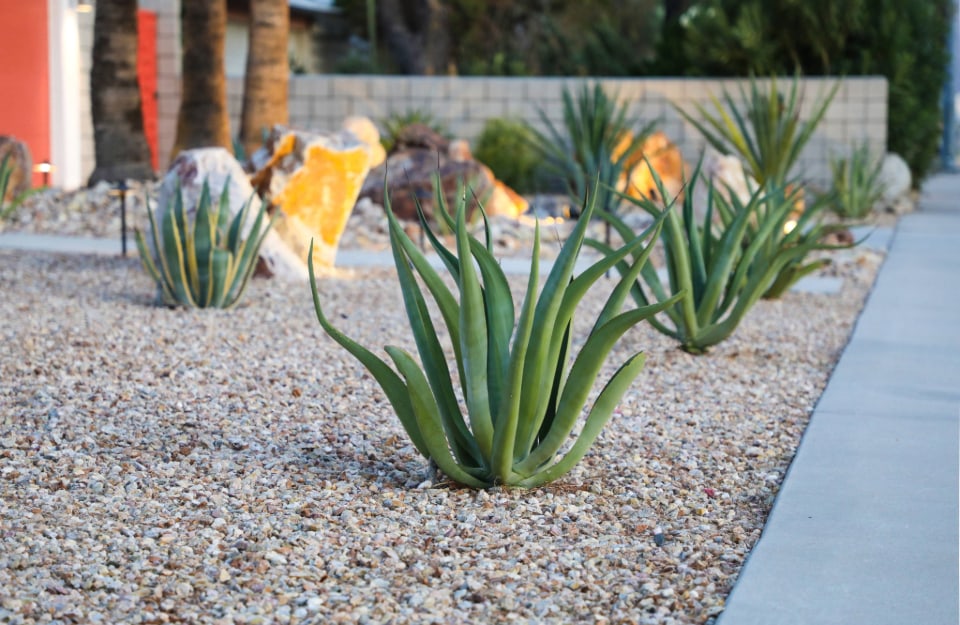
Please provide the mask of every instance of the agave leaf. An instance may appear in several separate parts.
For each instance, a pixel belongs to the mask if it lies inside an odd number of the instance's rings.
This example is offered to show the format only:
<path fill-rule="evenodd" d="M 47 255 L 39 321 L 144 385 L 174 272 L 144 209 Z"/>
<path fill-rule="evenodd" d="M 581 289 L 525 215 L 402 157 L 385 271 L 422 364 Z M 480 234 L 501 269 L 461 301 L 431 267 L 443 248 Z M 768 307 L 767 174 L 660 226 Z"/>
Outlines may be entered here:
<path fill-rule="evenodd" d="M 593 384 L 609 352 L 620 337 L 633 326 L 677 301 L 679 295 L 665 302 L 624 312 L 610 320 L 591 334 L 575 359 L 569 373 L 569 379 L 577 380 L 577 384 L 566 385 L 557 404 L 559 408 L 550 430 L 547 435 L 526 458 L 517 463 L 515 470 L 519 475 L 530 476 L 555 455 L 567 440 L 585 403 Z"/>
<path fill-rule="evenodd" d="M 566 473 L 581 460 L 595 440 L 619 403 L 623 395 L 639 374 L 645 363 L 645 354 L 637 353 L 621 366 L 604 387 L 594 404 L 579 435 L 567 453 L 557 461 L 518 483 L 522 487 L 532 488 L 551 482 Z"/>
<path fill-rule="evenodd" d="M 321 326 L 327 334 L 363 364 L 380 385 L 416 449 L 426 458 L 432 458 L 418 423 L 407 386 L 397 373 L 380 358 L 336 329 L 328 320 L 322 310 L 317 289 L 313 261 L 313 244 L 312 240 L 308 255 L 308 269 L 315 312 Z"/>
<path fill-rule="evenodd" d="M 191 274 L 196 276 L 196 283 L 194 289 L 198 305 L 204 307 L 210 305 L 214 298 L 212 273 L 213 269 L 213 261 L 212 252 L 214 247 L 213 240 L 215 229 L 214 217 L 210 210 L 210 192 L 208 184 L 204 182 L 198 207 L 194 220 L 192 237 L 187 237 L 187 254 L 191 256 Z"/>
<path fill-rule="evenodd" d="M 493 441 L 493 426 L 487 377 L 488 373 L 488 331 L 482 291 L 472 260 L 465 218 L 465 203 L 458 207 L 456 229 L 457 253 L 459 258 L 464 259 L 460 264 L 459 286 L 461 294 L 461 303 L 459 320 L 461 347 L 465 380 L 465 397 L 473 433 L 484 457 L 491 457 Z"/>
<path fill-rule="evenodd" d="M 463 420 L 451 381 L 450 372 L 422 293 L 404 254 L 402 244 L 397 240 L 403 231 L 391 227 L 391 244 L 407 314 L 425 372 L 440 412 L 440 418 L 458 461 L 462 464 L 482 464 L 482 457 L 472 436 Z"/>
<path fill-rule="evenodd" d="M 176 207 L 176 203 L 174 211 L 168 210 L 166 217 L 163 221 L 163 254 L 164 264 L 167 268 L 170 275 L 170 282 L 177 302 L 192 307 L 197 307 L 190 289 L 190 279 L 185 266 L 183 246 L 181 240 Z M 179 202 L 180 213 L 182 216 L 182 202 Z"/>
<path fill-rule="evenodd" d="M 423 441 L 427 451 L 426 455 L 433 460 L 442 471 L 457 482 L 474 487 L 485 487 L 487 484 L 472 473 L 464 469 L 462 464 L 452 456 L 447 441 L 443 435 L 444 429 L 434 396 L 430 392 L 428 383 L 423 373 L 409 354 L 399 348 L 388 346 L 385 348 L 406 381 L 411 407 L 419 431 L 423 433 Z"/>
<path fill-rule="evenodd" d="M 506 377 L 505 395 L 498 407 L 491 464 L 494 475 L 503 476 L 511 473 L 516 453 L 517 433 L 521 417 L 520 412 L 520 400 L 522 395 L 524 380 L 523 375 L 534 319 L 536 292 L 539 280 L 540 229 L 538 221 L 535 226 L 531 265 L 527 286 L 515 335 Z M 526 419 L 530 416 L 525 414 L 522 418 Z"/>

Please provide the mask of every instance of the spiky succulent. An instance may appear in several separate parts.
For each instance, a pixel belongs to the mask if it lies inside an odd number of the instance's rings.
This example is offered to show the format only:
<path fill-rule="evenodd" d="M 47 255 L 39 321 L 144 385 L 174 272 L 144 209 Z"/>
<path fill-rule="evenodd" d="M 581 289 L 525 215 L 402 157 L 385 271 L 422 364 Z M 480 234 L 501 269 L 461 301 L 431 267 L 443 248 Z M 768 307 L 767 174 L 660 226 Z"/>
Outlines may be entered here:
<path fill-rule="evenodd" d="M 438 194 L 436 211 L 456 235 L 456 249 L 447 249 L 420 216 L 427 237 L 458 287 L 457 299 L 417 246 L 409 239 L 387 205 L 392 249 L 406 310 L 421 363 L 400 347 L 385 347 L 394 367 L 332 326 L 322 309 L 311 262 L 309 266 L 316 316 L 326 333 L 359 360 L 379 383 L 417 450 L 454 481 L 474 487 L 501 485 L 532 487 L 547 483 L 566 473 L 583 457 L 644 365 L 644 354 L 634 354 L 612 375 L 582 420 L 581 416 L 593 385 L 611 348 L 629 328 L 677 301 L 673 300 L 620 312 L 634 279 L 645 265 L 662 220 L 577 276 L 573 272 L 595 204 L 591 200 L 584 208 L 582 218 L 562 248 L 538 297 L 540 230 L 535 230 L 534 247 L 527 287 L 518 320 L 508 282 L 493 254 L 487 225 L 485 244 L 468 234 L 463 193 L 452 217 Z M 578 354 L 573 354 L 573 319 L 577 306 L 593 284 L 615 263 L 629 259 L 625 275 L 610 295 Z M 420 282 L 433 298 L 451 339 L 459 396 Z M 571 435 L 581 422 L 578 435 Z"/>
<path fill-rule="evenodd" d="M 136 242 L 144 267 L 157 283 L 161 301 L 171 306 L 230 308 L 239 301 L 256 266 L 259 249 L 272 223 L 272 219 L 264 228 L 265 208 L 261 206 L 246 239 L 244 233 L 253 197 L 246 201 L 230 222 L 229 184 L 225 184 L 217 206 L 213 207 L 209 186 L 206 180 L 203 185 L 195 216 L 191 221 L 185 211 L 182 192 L 178 184 L 173 201 L 159 224 L 147 202 L 155 260 L 142 232 L 136 230 Z"/>
<path fill-rule="evenodd" d="M 650 322 L 658 331 L 679 341 L 685 351 L 699 354 L 730 336 L 753 305 L 773 289 L 785 289 L 796 280 L 819 267 L 820 260 L 804 264 L 804 260 L 812 250 L 835 247 L 821 244 L 822 237 L 809 235 L 807 215 L 801 216 L 794 229 L 784 236 L 785 225 L 791 220 L 794 197 L 782 187 L 769 183 L 757 189 L 745 204 L 732 193 L 727 200 L 710 185 L 704 216 L 699 219 L 694 210 L 694 192 L 699 180 L 699 164 L 687 184 L 681 210 L 664 210 L 656 203 L 647 199 L 625 198 L 658 219 L 666 219 L 661 235 L 667 271 L 666 283 L 652 265 L 645 265 L 630 292 L 639 306 L 647 306 L 654 302 L 675 301 L 664 309 L 662 318 L 651 317 Z M 624 240 L 635 235 L 618 215 L 602 214 Z M 603 242 L 589 240 L 587 244 L 611 256 L 615 251 Z M 624 277 L 633 270 L 625 261 L 618 261 L 617 269 Z M 661 197 L 668 197 L 660 179 L 654 171 L 653 176 Z"/>

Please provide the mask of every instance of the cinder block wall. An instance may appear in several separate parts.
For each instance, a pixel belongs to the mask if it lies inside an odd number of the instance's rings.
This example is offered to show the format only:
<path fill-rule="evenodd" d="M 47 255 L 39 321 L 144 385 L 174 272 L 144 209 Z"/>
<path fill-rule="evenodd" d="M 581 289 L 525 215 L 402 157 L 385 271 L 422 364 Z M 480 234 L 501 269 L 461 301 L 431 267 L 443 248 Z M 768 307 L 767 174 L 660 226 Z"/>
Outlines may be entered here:
<path fill-rule="evenodd" d="M 290 119 L 293 126 L 321 130 L 337 129 L 347 115 L 365 115 L 377 122 L 391 115 L 421 109 L 445 124 L 457 137 L 474 140 L 487 120 L 494 117 L 516 117 L 540 124 L 538 111 L 542 110 L 555 125 L 562 122 L 562 94 L 564 87 L 576 90 L 588 79 L 552 78 L 356 76 L 310 75 L 290 77 Z M 877 155 L 886 151 L 888 81 L 883 77 L 803 78 L 801 85 L 801 119 L 810 114 L 814 105 L 838 80 L 841 84 L 817 132 L 800 158 L 799 174 L 811 181 L 824 184 L 829 178 L 829 156 L 845 154 L 857 143 L 867 142 Z M 699 133 L 675 111 L 674 104 L 692 112 L 695 102 L 709 107 L 711 96 L 720 96 L 724 90 L 734 94 L 750 87 L 747 80 L 647 78 L 641 79 L 596 79 L 609 94 L 628 104 L 630 112 L 644 122 L 653 121 L 680 147 L 686 159 L 692 163 L 698 159 L 706 143 Z M 233 119 L 231 128 L 238 128 L 243 85 L 241 79 L 231 79 L 228 85 L 229 109 Z M 777 84 L 782 91 L 790 88 L 788 77 Z"/>

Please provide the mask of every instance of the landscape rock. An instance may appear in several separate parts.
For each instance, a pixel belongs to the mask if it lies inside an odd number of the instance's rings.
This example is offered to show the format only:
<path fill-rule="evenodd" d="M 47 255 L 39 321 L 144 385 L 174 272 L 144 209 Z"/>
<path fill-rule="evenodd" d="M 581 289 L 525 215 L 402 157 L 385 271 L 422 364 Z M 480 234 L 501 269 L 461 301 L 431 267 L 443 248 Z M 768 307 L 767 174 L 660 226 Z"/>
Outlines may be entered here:
<path fill-rule="evenodd" d="M 883 186 L 883 199 L 885 204 L 889 206 L 894 204 L 899 198 L 906 195 L 911 190 L 912 179 L 909 167 L 902 157 L 894 153 L 887 153 L 881 163 L 880 176 L 880 182 Z"/>
<path fill-rule="evenodd" d="M 314 260 L 320 267 L 331 268 L 334 264 L 337 247 L 369 169 L 370 156 L 368 146 L 349 131 L 324 134 L 276 126 L 273 130 L 265 146 L 250 158 L 256 170 L 252 182 L 282 214 L 275 226 L 277 233 L 299 258 L 306 260 L 311 242 L 314 241 Z"/>
<path fill-rule="evenodd" d="M 12 167 L 12 171 L 4 197 L 0 199 L 4 203 L 13 201 L 17 197 L 31 188 L 32 166 L 31 156 L 27 145 L 23 142 L 10 135 L 0 135 L 0 162 L 9 155 L 8 166 Z"/>
<path fill-rule="evenodd" d="M 458 190 L 462 184 L 466 186 L 468 199 L 467 210 L 470 219 L 479 202 L 488 216 L 517 217 L 529 208 L 527 200 L 499 180 L 490 168 L 474 159 L 467 141 L 461 139 L 449 141 L 425 125 L 413 124 L 401 131 L 397 144 L 402 147 L 393 149 L 385 162 L 370 172 L 361 192 L 361 197 L 368 198 L 377 204 L 384 205 L 384 183 L 389 195 L 393 212 L 401 220 L 417 220 L 416 204 L 418 199 L 427 219 L 434 220 L 434 178 L 438 176 L 450 211 L 455 210 Z"/>
<path fill-rule="evenodd" d="M 250 201 L 251 207 L 244 228 L 244 236 L 249 236 L 257 213 L 261 205 L 261 201 L 254 191 L 240 163 L 225 148 L 201 148 L 183 151 L 179 154 L 164 177 L 159 189 L 158 205 L 155 217 L 159 224 L 174 200 L 179 185 L 187 215 L 191 218 L 195 216 L 204 181 L 208 183 L 213 201 L 218 202 L 223 189 L 227 189 L 231 218 L 241 210 L 245 202 Z M 267 234 L 260 249 L 259 273 L 290 280 L 306 280 L 308 275 L 305 263 L 290 250 L 274 229 Z"/>
<path fill-rule="evenodd" d="M 635 198 L 648 198 L 662 203 L 651 169 L 659 176 L 669 196 L 668 201 L 682 195 L 685 180 L 689 175 L 687 166 L 677 145 L 671 142 L 664 132 L 658 130 L 647 137 L 639 150 L 626 160 L 625 169 L 630 172 L 629 184 L 625 175 L 621 177 L 619 185 L 622 191 Z M 633 140 L 633 134 L 628 132 L 621 139 L 612 156 L 613 160 L 617 160 Z"/>
<path fill-rule="evenodd" d="M 350 132 L 366 145 L 369 159 L 369 166 L 371 169 L 378 166 L 383 163 L 386 157 L 386 152 L 382 145 L 379 130 L 372 120 L 367 117 L 361 116 L 350 116 L 344 120 L 342 127 Z"/>

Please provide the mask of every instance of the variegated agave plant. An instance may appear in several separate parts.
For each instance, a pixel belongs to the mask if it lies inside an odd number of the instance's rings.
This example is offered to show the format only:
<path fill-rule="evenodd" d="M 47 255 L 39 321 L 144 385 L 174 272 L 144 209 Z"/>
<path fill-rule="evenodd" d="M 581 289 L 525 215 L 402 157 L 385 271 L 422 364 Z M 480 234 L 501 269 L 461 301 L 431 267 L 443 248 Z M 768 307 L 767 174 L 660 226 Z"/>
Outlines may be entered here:
<path fill-rule="evenodd" d="M 482 488 L 497 485 L 536 487 L 564 475 L 583 457 L 644 365 L 644 354 L 634 354 L 614 373 L 581 420 L 590 391 L 611 348 L 628 329 L 676 302 L 672 300 L 621 312 L 623 305 L 658 235 L 662 220 L 609 256 L 575 276 L 574 269 L 595 204 L 588 202 L 574 231 L 563 246 L 538 297 L 540 232 L 537 226 L 528 284 L 517 320 L 508 281 L 492 253 L 489 226 L 485 221 L 486 244 L 468 234 L 464 199 L 458 202 L 455 218 L 450 215 L 442 197 L 437 196 L 437 214 L 455 234 L 456 249 L 446 249 L 421 215 L 421 223 L 428 239 L 456 283 L 460 298 L 455 296 L 394 217 L 387 199 L 391 244 L 407 314 L 422 365 L 409 353 L 392 345 L 385 348 L 395 368 L 332 326 L 322 309 L 311 263 L 309 268 L 316 315 L 323 329 L 367 368 L 381 386 L 418 451 L 457 483 Z M 612 291 L 578 354 L 573 354 L 572 329 L 574 313 L 591 286 L 614 265 L 627 259 L 631 267 Z M 450 336 L 464 412 L 421 283 L 433 298 Z"/>
<path fill-rule="evenodd" d="M 259 249 L 272 223 L 272 219 L 264 229 L 265 209 L 262 205 L 256 216 L 248 238 L 243 238 L 244 225 L 248 219 L 252 196 L 230 222 L 229 185 L 225 184 L 217 206 L 213 208 L 208 184 L 205 180 L 194 220 L 189 219 L 184 208 L 182 192 L 178 185 L 173 203 L 159 224 L 147 203 L 153 246 L 157 255 L 156 261 L 148 248 L 143 232 L 136 231 L 136 242 L 144 267 L 157 283 L 161 301 L 171 306 L 230 308 L 239 301 L 256 266 Z"/>

